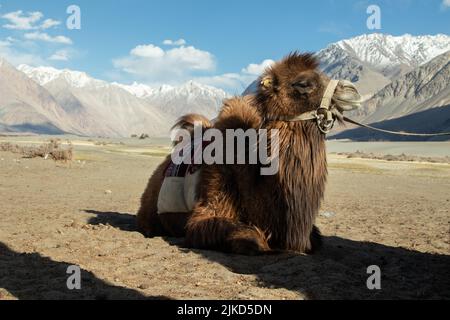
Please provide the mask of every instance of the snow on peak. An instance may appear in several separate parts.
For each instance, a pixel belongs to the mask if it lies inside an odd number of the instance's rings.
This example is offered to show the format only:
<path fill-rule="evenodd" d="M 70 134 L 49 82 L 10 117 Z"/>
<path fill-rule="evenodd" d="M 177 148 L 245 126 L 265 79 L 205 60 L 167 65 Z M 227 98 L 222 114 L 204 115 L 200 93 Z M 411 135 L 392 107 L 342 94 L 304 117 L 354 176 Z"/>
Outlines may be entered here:
<path fill-rule="evenodd" d="M 167 85 L 163 85 L 159 87 L 154 87 L 144 84 L 136 82 L 134 82 L 130 85 L 123 84 L 115 82 L 113 82 L 112 85 L 120 88 L 126 91 L 139 98 L 147 98 L 147 97 L 155 95 L 155 94 L 167 92 L 173 90 L 174 87 Z"/>
<path fill-rule="evenodd" d="M 415 67 L 419 66 L 430 61 L 437 56 L 450 50 L 450 36 L 442 34 L 433 35 L 415 36 L 408 34 L 400 36 L 394 36 L 386 34 L 375 33 L 373 34 L 366 34 L 349 39 L 343 40 L 331 45 L 330 47 L 334 46 L 344 50 L 360 60 L 378 66 L 399 65 L 403 64 Z"/>
<path fill-rule="evenodd" d="M 220 89 L 214 87 L 201 84 L 191 80 L 179 86 L 164 85 L 158 86 L 153 87 L 148 85 L 135 82 L 130 85 L 127 85 L 114 82 L 112 85 L 119 87 L 134 95 L 139 98 L 153 98 L 156 96 L 168 96 L 172 95 L 181 96 L 194 96 L 215 97 L 226 98 L 227 96 L 226 92 Z"/>
<path fill-rule="evenodd" d="M 191 80 L 175 89 L 179 94 L 184 94 L 188 95 L 193 94 L 207 96 L 215 95 L 214 96 L 226 97 L 227 95 L 225 91 L 221 89 L 214 87 L 206 85 Z"/>
<path fill-rule="evenodd" d="M 90 87 L 94 87 L 105 86 L 107 83 L 103 81 L 95 79 L 90 76 L 84 72 L 76 71 L 65 69 L 60 70 L 52 67 L 43 66 L 39 67 L 31 67 L 31 66 L 22 64 L 16 68 L 21 71 L 41 85 L 45 85 L 53 81 L 58 80 L 63 80 L 67 82 L 70 86 L 78 88 Z"/>

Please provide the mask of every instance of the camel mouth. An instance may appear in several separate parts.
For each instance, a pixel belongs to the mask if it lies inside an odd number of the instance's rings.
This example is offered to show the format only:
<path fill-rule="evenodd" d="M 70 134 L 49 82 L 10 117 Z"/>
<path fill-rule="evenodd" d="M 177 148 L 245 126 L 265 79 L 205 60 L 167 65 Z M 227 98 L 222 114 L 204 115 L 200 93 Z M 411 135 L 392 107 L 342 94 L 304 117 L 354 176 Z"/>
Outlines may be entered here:
<path fill-rule="evenodd" d="M 345 80 L 339 80 L 339 82 L 332 99 L 334 106 L 341 112 L 346 112 L 358 109 L 362 107 L 363 100 L 355 85 L 349 81 Z"/>

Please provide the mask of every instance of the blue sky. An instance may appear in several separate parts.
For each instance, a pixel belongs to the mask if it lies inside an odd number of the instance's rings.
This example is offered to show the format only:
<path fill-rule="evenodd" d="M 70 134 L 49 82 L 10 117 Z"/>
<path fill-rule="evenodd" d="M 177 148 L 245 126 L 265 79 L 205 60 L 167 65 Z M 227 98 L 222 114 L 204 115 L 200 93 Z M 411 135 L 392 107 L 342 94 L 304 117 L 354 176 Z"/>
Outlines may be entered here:
<path fill-rule="evenodd" d="M 57 0 L 0 0 L 0 55 L 16 64 L 24 62 L 30 64 L 47 65 L 84 71 L 97 78 L 128 83 L 134 80 L 148 84 L 181 83 L 191 78 L 231 90 L 239 82 L 245 82 L 272 59 L 277 60 L 292 50 L 316 51 L 335 41 L 374 31 L 366 29 L 367 7 L 371 4 L 377 4 L 381 9 L 382 29 L 377 32 L 399 35 L 409 33 L 414 35 L 443 33 L 450 34 L 450 0 L 393 0 L 371 1 L 329 0 L 303 1 L 295 0 L 260 1 L 230 0 L 225 1 L 205 0 L 166 0 L 162 1 L 136 0 Z M 74 4 L 81 8 L 81 30 L 70 30 L 66 29 L 67 7 Z M 164 45 L 165 39 L 174 41 L 184 39 L 172 45 Z"/>

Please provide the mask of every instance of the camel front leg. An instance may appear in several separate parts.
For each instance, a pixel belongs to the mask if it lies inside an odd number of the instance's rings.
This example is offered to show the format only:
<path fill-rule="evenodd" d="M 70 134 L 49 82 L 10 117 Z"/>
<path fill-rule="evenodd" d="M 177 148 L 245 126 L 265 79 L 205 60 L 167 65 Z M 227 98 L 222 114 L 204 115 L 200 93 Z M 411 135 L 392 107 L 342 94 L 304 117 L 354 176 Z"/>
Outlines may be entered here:
<path fill-rule="evenodd" d="M 232 253 L 246 255 L 258 255 L 270 252 L 270 250 L 267 239 L 263 232 L 256 227 L 248 226 L 230 218 L 217 216 L 212 215 L 208 208 L 198 208 L 189 221 L 186 228 L 186 246 L 191 248 L 204 249 L 212 249 Z"/>

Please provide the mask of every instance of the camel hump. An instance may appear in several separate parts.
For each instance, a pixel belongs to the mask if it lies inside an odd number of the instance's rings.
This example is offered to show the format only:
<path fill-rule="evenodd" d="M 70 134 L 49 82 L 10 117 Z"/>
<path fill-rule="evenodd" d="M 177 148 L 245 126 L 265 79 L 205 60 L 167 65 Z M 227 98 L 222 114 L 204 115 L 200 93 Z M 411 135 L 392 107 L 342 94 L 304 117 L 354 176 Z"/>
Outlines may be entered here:
<path fill-rule="evenodd" d="M 202 115 L 198 114 L 188 114 L 179 118 L 175 124 L 172 128 L 173 129 L 180 129 L 193 130 L 194 126 L 199 124 L 205 129 L 210 128 L 213 126 L 211 121 L 209 119 Z"/>
<path fill-rule="evenodd" d="M 253 96 L 248 96 L 244 97 L 235 97 L 224 101 L 224 105 L 214 126 L 220 130 L 231 129 L 241 129 L 245 130 L 250 129 L 258 129 L 261 125 L 262 119 L 258 111 L 254 105 L 254 100 Z"/>

